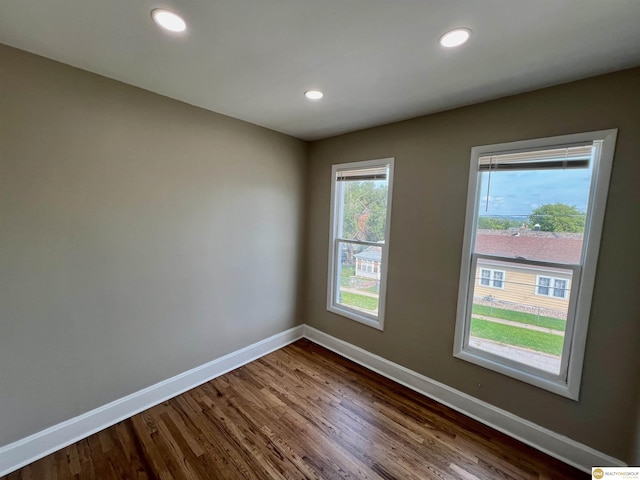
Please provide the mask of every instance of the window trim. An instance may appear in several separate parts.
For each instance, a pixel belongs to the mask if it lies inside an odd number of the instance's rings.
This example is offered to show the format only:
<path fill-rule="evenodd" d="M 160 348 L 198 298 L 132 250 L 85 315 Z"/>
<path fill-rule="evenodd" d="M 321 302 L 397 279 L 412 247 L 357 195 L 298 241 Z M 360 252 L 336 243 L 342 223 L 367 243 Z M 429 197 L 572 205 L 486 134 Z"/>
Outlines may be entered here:
<path fill-rule="evenodd" d="M 617 134 L 617 129 L 604 130 L 472 147 L 469 175 L 466 213 L 453 353 L 454 357 L 459 358 L 577 401 L 579 397 L 590 311 L 595 281 L 597 264 Z M 469 320 L 466 315 L 470 310 L 470 286 L 476 283 L 470 281 L 475 274 L 472 248 L 476 230 L 475 221 L 481 198 L 479 183 L 479 160 L 481 156 L 530 149 L 544 149 L 600 140 L 599 150 L 594 157 L 593 174 L 590 189 L 586 224 L 591 227 L 584 233 L 582 263 L 571 282 L 572 288 L 579 294 L 570 296 L 569 315 L 573 315 L 573 322 L 567 322 L 563 352 L 569 352 L 562 356 L 559 376 L 549 375 L 516 362 L 505 361 L 504 357 L 496 357 L 468 346 Z M 571 268 L 576 266 L 566 265 Z"/>
<path fill-rule="evenodd" d="M 393 189 L 393 180 L 395 157 L 336 164 L 332 165 L 331 176 L 331 196 L 329 241 L 327 296 L 327 310 L 355 321 L 380 330 L 384 329 L 386 306 L 386 296 L 390 235 Z M 381 243 L 342 239 L 352 243 L 371 246 L 377 246 L 382 248 L 382 256 L 380 266 L 378 313 L 377 318 L 372 315 L 346 307 L 335 302 L 335 276 L 336 268 L 335 261 L 338 257 L 339 240 L 337 236 L 339 225 L 340 217 L 336 200 L 336 178 L 338 171 L 345 170 L 377 167 L 389 165 L 387 180 L 388 184 L 387 196 L 387 209 L 385 231 L 385 242 Z"/>

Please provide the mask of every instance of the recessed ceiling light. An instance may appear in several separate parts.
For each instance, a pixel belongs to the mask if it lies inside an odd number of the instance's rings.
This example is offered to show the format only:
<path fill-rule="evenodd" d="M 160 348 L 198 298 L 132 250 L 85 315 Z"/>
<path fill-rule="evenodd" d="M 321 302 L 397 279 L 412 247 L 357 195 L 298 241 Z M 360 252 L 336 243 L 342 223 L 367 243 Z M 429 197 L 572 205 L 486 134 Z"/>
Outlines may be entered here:
<path fill-rule="evenodd" d="M 466 28 L 459 28 L 450 31 L 444 34 L 440 39 L 440 44 L 445 47 L 449 48 L 459 46 L 463 44 L 470 38 L 471 34 L 471 30 Z"/>
<path fill-rule="evenodd" d="M 163 9 L 154 9 L 151 13 L 152 18 L 158 25 L 167 30 L 174 32 L 183 32 L 186 28 L 186 23 L 180 16 L 173 12 Z"/>
<path fill-rule="evenodd" d="M 308 99 L 313 100 L 317 100 L 322 99 L 324 95 L 322 91 L 316 90 L 308 90 L 307 92 L 306 90 L 304 94 Z"/>

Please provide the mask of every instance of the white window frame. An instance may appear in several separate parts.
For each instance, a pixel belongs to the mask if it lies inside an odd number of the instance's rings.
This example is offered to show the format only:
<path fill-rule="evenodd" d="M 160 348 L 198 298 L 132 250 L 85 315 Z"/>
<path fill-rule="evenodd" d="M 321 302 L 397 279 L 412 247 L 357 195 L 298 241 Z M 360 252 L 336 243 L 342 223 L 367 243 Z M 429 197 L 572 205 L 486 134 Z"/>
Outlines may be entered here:
<path fill-rule="evenodd" d="M 535 295 L 536 295 L 548 298 L 567 300 L 569 294 L 571 286 L 570 287 L 571 281 L 568 279 L 546 275 L 536 275 Z M 556 280 L 562 281 L 566 283 L 566 287 L 563 289 L 565 294 L 561 297 L 554 295 L 554 291 L 558 289 L 555 285 Z M 549 279 L 549 286 L 544 286 L 540 285 L 540 279 L 542 278 Z M 540 287 L 547 288 L 549 289 L 547 294 L 540 293 Z"/>
<path fill-rule="evenodd" d="M 605 130 L 498 144 L 472 147 L 466 214 L 453 355 L 459 358 L 577 401 L 579 396 L 589 318 L 599 250 L 617 133 L 617 129 Z M 479 205 L 481 200 L 479 166 L 480 157 L 492 154 L 497 155 L 512 151 L 535 150 L 574 145 L 588 142 L 596 142 L 596 148 L 583 244 L 582 261 L 581 265 L 566 265 L 566 268 L 573 271 L 567 323 L 560 374 L 555 375 L 469 346 L 469 336 L 474 280 L 478 259 L 482 258 L 554 268 L 557 264 L 477 254 L 473 253 Z"/>
<path fill-rule="evenodd" d="M 393 180 L 395 158 L 383 158 L 381 159 L 369 160 L 332 165 L 331 178 L 331 196 L 329 254 L 327 298 L 327 310 L 350 319 L 380 330 L 384 330 L 387 279 L 389 252 Z M 388 165 L 388 177 L 387 206 L 384 243 L 352 240 L 338 237 L 341 219 L 341 215 L 338 208 L 340 204 L 336 201 L 337 187 L 336 175 L 339 171 L 380 167 Z M 339 242 L 345 242 L 368 246 L 382 247 L 382 258 L 379 267 L 380 271 L 378 309 L 378 316 L 350 308 L 336 302 L 336 287 L 339 286 L 339 281 L 336 277 L 338 271 L 337 264 L 339 260 Z"/>
<path fill-rule="evenodd" d="M 480 272 L 480 276 L 478 278 L 478 286 L 504 290 L 505 281 L 506 277 L 506 271 L 502 270 L 498 270 L 484 267 L 483 265 L 479 267 Z M 482 271 L 489 271 L 491 276 L 487 277 L 482 277 Z M 495 279 L 495 273 L 502 273 L 502 279 Z M 482 280 L 487 279 L 489 280 L 489 284 L 487 285 L 482 284 Z M 495 286 L 495 282 L 501 282 L 501 286 Z"/>

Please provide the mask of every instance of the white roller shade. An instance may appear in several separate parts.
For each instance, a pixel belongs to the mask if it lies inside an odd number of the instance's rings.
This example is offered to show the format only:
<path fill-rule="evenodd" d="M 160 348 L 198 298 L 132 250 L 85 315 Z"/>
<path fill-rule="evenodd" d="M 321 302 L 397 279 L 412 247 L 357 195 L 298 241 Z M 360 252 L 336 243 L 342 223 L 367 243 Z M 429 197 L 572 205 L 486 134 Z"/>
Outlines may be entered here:
<path fill-rule="evenodd" d="M 388 166 L 381 166 L 383 167 L 378 167 L 355 169 L 338 170 L 336 173 L 336 181 L 352 181 L 375 180 L 385 180 L 388 175 Z"/>
<path fill-rule="evenodd" d="M 531 150 L 515 152 L 503 153 L 495 155 L 484 155 L 479 158 L 479 170 L 513 170 L 522 169 L 587 168 L 592 157 L 593 153 L 593 143 L 582 145 L 576 145 L 566 146 L 541 150 Z"/>

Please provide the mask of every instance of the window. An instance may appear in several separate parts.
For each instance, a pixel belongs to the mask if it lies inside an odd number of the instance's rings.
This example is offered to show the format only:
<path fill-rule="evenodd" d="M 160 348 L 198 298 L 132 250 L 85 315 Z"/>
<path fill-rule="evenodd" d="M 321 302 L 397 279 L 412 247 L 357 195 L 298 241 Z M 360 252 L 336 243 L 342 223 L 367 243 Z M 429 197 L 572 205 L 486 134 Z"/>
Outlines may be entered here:
<path fill-rule="evenodd" d="M 498 288 L 503 289 L 504 282 L 503 281 L 505 277 L 505 272 L 503 271 L 487 269 L 482 268 L 480 271 L 481 272 L 479 280 L 480 285 L 494 288 Z"/>
<path fill-rule="evenodd" d="M 454 347 L 454 356 L 573 399 L 578 400 L 590 308 L 616 134 L 616 130 L 593 132 L 472 148 L 466 219 Z"/>
<path fill-rule="evenodd" d="M 367 273 L 373 273 L 373 262 L 365 261 L 363 263 L 362 270 Z"/>
<path fill-rule="evenodd" d="M 379 329 L 383 329 L 389 240 L 389 227 L 394 159 L 385 159 L 334 165 L 332 169 L 332 193 L 327 310 Z"/>
<path fill-rule="evenodd" d="M 568 280 L 564 279 L 542 276 L 538 275 L 536 283 L 537 286 L 536 291 L 536 295 L 549 296 L 557 298 L 566 299 L 568 295 Z"/>

